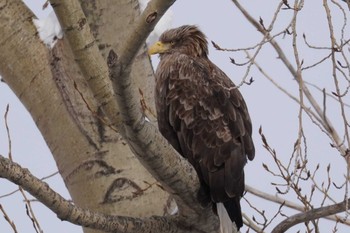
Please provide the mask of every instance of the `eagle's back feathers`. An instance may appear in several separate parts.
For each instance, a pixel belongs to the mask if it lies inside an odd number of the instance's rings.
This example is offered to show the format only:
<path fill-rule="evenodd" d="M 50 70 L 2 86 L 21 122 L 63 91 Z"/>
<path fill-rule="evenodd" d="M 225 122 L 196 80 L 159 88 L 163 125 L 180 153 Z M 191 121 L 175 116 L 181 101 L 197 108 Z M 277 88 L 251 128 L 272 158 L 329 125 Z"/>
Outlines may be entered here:
<path fill-rule="evenodd" d="M 203 190 L 207 190 L 212 202 L 222 202 L 229 213 L 231 220 L 236 222 L 238 228 L 243 225 L 239 201 L 244 191 L 244 173 L 243 169 L 247 161 L 247 157 L 253 160 L 255 152 L 251 136 L 252 130 L 251 122 L 246 105 L 242 96 L 231 80 L 215 65 L 206 56 L 193 56 L 175 50 L 170 53 L 161 55 L 161 59 L 156 72 L 156 84 L 155 97 L 159 129 L 163 135 L 181 155 L 187 158 L 197 171 Z"/>

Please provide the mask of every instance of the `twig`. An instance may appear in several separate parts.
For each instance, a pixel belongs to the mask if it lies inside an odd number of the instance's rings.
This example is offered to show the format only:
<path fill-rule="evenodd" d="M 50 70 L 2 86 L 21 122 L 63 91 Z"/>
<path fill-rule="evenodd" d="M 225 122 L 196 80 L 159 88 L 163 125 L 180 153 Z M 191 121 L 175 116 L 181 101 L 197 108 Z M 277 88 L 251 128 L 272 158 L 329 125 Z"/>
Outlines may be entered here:
<path fill-rule="evenodd" d="M 270 37 L 270 32 L 273 28 L 274 24 L 276 21 L 281 8 L 282 8 L 283 4 L 283 2 L 281 2 L 277 7 L 272 20 L 267 30 L 263 25 L 262 20 L 261 18 L 259 23 L 256 24 L 259 25 L 259 29 L 262 34 L 264 35 L 255 52 L 249 61 L 248 68 L 247 66 L 246 72 L 242 80 L 237 86 L 237 89 L 245 83 L 248 76 L 251 68 L 257 56 L 263 47 L 265 41 L 269 41 L 272 40 L 271 35 Z"/>
<path fill-rule="evenodd" d="M 252 229 L 256 232 L 261 233 L 265 233 L 260 227 L 255 224 L 253 220 L 248 217 L 245 213 L 242 213 L 243 218 L 244 222 L 245 225 L 251 229 Z"/>
<path fill-rule="evenodd" d="M 304 80 L 304 84 L 308 85 L 312 87 L 321 92 L 324 92 L 324 89 L 322 89 L 318 86 L 310 82 Z M 325 95 L 331 98 L 336 101 L 338 101 L 338 99 L 333 95 L 325 91 Z M 349 107 L 350 107 L 350 104 L 344 102 L 344 106 Z"/>
<path fill-rule="evenodd" d="M 15 232 L 13 233 L 18 233 L 18 231 L 17 231 L 15 223 L 11 220 L 5 211 L 2 205 L 0 203 L 0 210 L 3 214 L 5 219 L 9 224 L 13 230 Z"/>
<path fill-rule="evenodd" d="M 323 188 L 319 187 L 319 186 L 316 181 L 315 178 L 315 174 L 319 167 L 318 165 L 314 172 L 314 174 L 310 176 L 311 181 L 313 182 L 313 187 L 318 190 L 322 193 L 323 193 L 325 198 L 326 196 L 331 202 L 336 203 L 336 200 L 329 195 L 328 192 L 326 192 Z M 327 173 L 329 177 L 328 169 L 329 169 L 327 166 Z M 349 224 L 347 225 L 350 225 L 350 221 Z"/>
<path fill-rule="evenodd" d="M 37 233 L 41 233 L 43 232 L 37 219 L 35 216 L 34 212 L 32 208 L 31 204 L 22 188 L 19 185 L 19 189 L 25 201 L 26 205 L 26 211 L 27 215 L 30 219 L 32 221 L 33 227 Z"/>
<path fill-rule="evenodd" d="M 347 18 L 346 14 L 347 15 L 343 7 L 337 2 L 333 0 L 331 0 L 332 3 L 339 8 L 342 13 L 343 17 L 344 21 L 343 19 L 343 24 L 341 30 L 341 36 L 340 41 L 343 41 L 345 37 L 344 34 L 345 36 L 345 29 L 347 25 Z"/>
<path fill-rule="evenodd" d="M 302 69 L 302 71 L 316 67 L 318 65 L 319 65 L 330 58 L 331 57 L 331 53 L 329 53 L 329 54 L 318 61 L 310 65 L 306 66 L 305 65 Z"/>
<path fill-rule="evenodd" d="M 21 187 L 19 187 L 19 191 L 20 191 L 26 203 L 27 213 L 28 217 L 31 219 L 34 228 L 37 233 L 41 233 L 42 231 L 39 223 L 36 217 L 29 201 Z M 12 154 L 11 137 L 9 128 L 8 123 L 8 117 L 9 109 L 9 105 L 7 105 L 5 114 L 4 116 L 6 129 L 7 133 L 9 148 L 8 155 L 9 153 L 9 160 L 12 161 L 13 161 Z"/>
<path fill-rule="evenodd" d="M 211 41 L 212 44 L 214 48 L 220 51 L 233 52 L 245 51 L 249 51 L 257 48 L 261 46 L 262 45 L 269 43 L 270 41 L 271 40 L 285 34 L 286 32 L 286 30 L 285 30 L 278 33 L 277 33 L 270 38 L 260 42 L 252 46 L 243 48 L 233 48 L 235 49 L 229 48 L 224 48 L 222 47 L 218 44 L 213 41 Z M 289 26 L 288 24 L 287 29 Z"/>
<path fill-rule="evenodd" d="M 250 207 L 251 208 L 256 212 L 263 218 L 263 222 L 258 222 L 258 220 L 253 215 L 253 221 L 257 223 L 258 225 L 262 226 L 263 231 L 267 226 L 268 219 L 267 218 L 265 215 L 265 211 L 264 210 L 260 210 L 251 203 L 250 202 L 249 200 L 244 197 L 243 198 L 247 203 Z"/>
<path fill-rule="evenodd" d="M 294 147 L 293 155 L 292 155 L 294 158 L 294 152 L 296 152 L 295 161 L 295 166 L 294 170 L 291 174 L 291 184 L 295 184 L 298 185 L 297 182 L 294 182 L 296 178 L 301 177 L 297 175 L 297 162 L 299 158 L 300 158 L 302 153 L 301 150 L 301 146 L 302 138 L 305 137 L 303 130 L 303 120 L 302 122 L 303 114 L 304 97 L 303 86 L 304 86 L 301 67 L 301 63 L 297 46 L 297 32 L 296 28 L 297 24 L 297 17 L 299 10 L 295 10 L 294 13 L 291 26 L 292 30 L 292 44 L 294 55 L 295 61 L 297 66 L 296 77 L 297 81 L 298 79 L 299 91 L 299 103 L 298 124 L 298 135 L 296 143 Z M 295 1 L 294 8 L 294 9 L 298 9 L 302 7 L 303 3 L 303 0 L 299 0 L 301 1 Z M 295 193 L 299 194 L 299 192 Z"/>
<path fill-rule="evenodd" d="M 9 108 L 9 104 L 7 104 L 6 109 L 4 116 L 6 130 L 7 134 L 8 142 L 8 153 L 9 159 L 12 161 L 13 160 L 12 155 L 12 145 L 10 132 L 8 124 L 8 118 Z"/>

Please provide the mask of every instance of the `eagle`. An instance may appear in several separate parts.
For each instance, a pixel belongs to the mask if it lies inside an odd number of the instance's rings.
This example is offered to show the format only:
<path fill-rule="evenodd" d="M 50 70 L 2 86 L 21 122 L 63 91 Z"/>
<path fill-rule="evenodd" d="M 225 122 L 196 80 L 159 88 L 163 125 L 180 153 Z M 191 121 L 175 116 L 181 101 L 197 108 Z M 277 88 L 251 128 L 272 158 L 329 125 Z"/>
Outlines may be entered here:
<path fill-rule="evenodd" d="M 155 75 L 155 101 L 159 131 L 177 151 L 181 155 L 187 159 L 195 169 L 199 178 L 200 186 L 198 193 L 198 199 L 203 206 L 213 205 L 213 211 L 219 215 L 221 232 L 232 232 L 233 221 L 238 229 L 243 226 L 240 201 L 245 189 L 244 178 L 244 167 L 248 159 L 252 160 L 256 154 L 252 138 L 252 125 L 245 101 L 238 89 L 226 74 L 212 62 L 208 59 L 208 43 L 204 34 L 195 25 L 185 25 L 164 32 L 156 43 L 149 48 L 149 54 L 159 54 L 160 60 Z"/>

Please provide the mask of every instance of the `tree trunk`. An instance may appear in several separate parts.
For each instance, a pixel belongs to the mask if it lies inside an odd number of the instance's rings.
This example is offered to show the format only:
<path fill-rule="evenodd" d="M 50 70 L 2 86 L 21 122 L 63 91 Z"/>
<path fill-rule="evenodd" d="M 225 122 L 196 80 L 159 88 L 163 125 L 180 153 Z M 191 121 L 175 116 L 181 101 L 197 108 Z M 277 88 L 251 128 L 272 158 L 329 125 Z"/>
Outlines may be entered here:
<path fill-rule="evenodd" d="M 59 41 L 51 52 L 38 38 L 32 19 L 34 16 L 20 0 L 0 1 L 0 34 L 4 36 L 0 40 L 0 68 L 3 78 L 28 110 L 36 123 L 51 151 L 66 185 L 74 202 L 78 206 L 108 214 L 114 214 L 139 217 L 155 215 L 163 215 L 168 196 L 156 183 L 154 179 L 132 154 L 126 143 L 105 118 L 79 68 L 66 39 Z M 101 52 L 105 58 L 107 51 L 112 48 L 118 52 L 121 41 L 125 40 L 125 32 L 138 14 L 138 2 L 133 0 L 113 1 L 82 1 L 82 6 Z M 144 47 L 139 53 L 133 65 L 132 72 L 135 82 L 135 87 L 141 89 L 147 106 L 153 108 L 153 73 L 149 58 L 146 54 Z M 86 228 L 84 232 L 98 232 Z"/>

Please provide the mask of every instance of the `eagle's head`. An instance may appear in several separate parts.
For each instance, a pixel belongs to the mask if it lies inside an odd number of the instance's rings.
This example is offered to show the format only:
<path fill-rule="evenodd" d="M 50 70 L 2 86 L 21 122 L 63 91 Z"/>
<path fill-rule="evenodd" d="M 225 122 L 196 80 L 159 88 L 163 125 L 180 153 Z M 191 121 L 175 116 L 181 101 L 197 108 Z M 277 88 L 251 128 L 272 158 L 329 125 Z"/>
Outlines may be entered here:
<path fill-rule="evenodd" d="M 178 53 L 185 54 L 196 57 L 203 57 L 203 56 L 207 57 L 208 53 L 208 44 L 205 36 L 196 26 L 190 25 L 185 25 L 183 26 L 165 31 L 160 37 L 158 42 L 157 42 L 149 48 L 149 54 L 161 54 L 159 55 L 165 54 Z"/>

